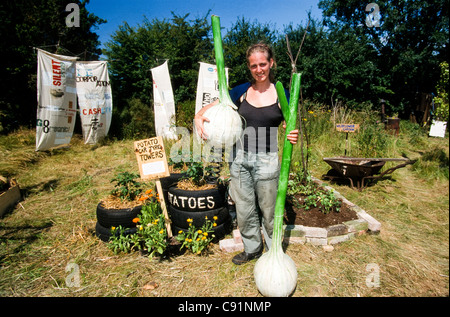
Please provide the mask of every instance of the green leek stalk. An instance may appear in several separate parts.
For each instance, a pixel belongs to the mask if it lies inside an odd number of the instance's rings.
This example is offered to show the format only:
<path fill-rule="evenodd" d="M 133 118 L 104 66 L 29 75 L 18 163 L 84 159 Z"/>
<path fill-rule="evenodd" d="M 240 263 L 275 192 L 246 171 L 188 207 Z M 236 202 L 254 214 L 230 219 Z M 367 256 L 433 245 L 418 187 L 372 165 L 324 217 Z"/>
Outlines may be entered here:
<path fill-rule="evenodd" d="M 211 19 L 212 25 L 214 45 L 215 57 L 217 70 L 219 91 L 219 99 L 220 103 L 228 105 L 234 109 L 238 109 L 237 108 L 232 101 L 228 91 L 226 75 L 224 61 L 220 22 L 220 16 L 212 15 Z"/>
<path fill-rule="evenodd" d="M 219 103 L 211 107 L 204 112 L 203 116 L 210 120 L 204 122 L 204 128 L 207 138 L 206 142 L 215 147 L 220 148 L 224 147 L 229 150 L 240 137 L 243 131 L 242 121 L 240 116 L 236 110 L 237 108 L 233 102 L 229 94 L 227 84 L 224 62 L 220 24 L 220 18 L 214 15 L 211 17 L 214 42 L 215 56 L 217 69 L 219 92 Z"/>
<path fill-rule="evenodd" d="M 255 265 L 254 272 L 255 283 L 262 295 L 273 297 L 285 297 L 290 295 L 295 289 L 297 281 L 297 270 L 294 262 L 288 255 L 284 253 L 282 248 L 283 220 L 287 188 L 293 146 L 285 135 L 284 141 L 280 173 L 274 215 L 274 224 L 271 248 L 259 258 Z M 286 121 L 286 135 L 291 131 L 295 129 L 299 97 L 301 74 L 295 72 L 292 79 L 291 96 L 289 106 L 285 95 L 283 85 L 277 81 L 276 88 L 282 111 Z"/>

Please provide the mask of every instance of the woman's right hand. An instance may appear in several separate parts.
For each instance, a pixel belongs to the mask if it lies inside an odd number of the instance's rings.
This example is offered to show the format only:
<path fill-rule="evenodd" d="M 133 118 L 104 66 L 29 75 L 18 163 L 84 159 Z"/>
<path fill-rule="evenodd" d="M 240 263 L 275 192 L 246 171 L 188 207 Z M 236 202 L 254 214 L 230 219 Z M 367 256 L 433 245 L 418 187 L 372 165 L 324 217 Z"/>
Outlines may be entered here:
<path fill-rule="evenodd" d="M 203 140 L 207 140 L 208 136 L 205 132 L 204 126 L 204 122 L 206 121 L 209 122 L 210 120 L 202 115 L 198 114 L 196 114 L 194 118 L 194 123 L 196 130 L 198 134 Z"/>
<path fill-rule="evenodd" d="M 213 106 L 218 104 L 220 100 L 216 99 L 215 101 L 203 107 L 194 117 L 194 125 L 196 130 L 198 134 L 203 140 L 207 140 L 208 136 L 205 132 L 204 125 L 204 121 L 210 122 L 210 120 L 206 117 L 202 115 L 207 111 L 205 110 L 207 110 Z"/>

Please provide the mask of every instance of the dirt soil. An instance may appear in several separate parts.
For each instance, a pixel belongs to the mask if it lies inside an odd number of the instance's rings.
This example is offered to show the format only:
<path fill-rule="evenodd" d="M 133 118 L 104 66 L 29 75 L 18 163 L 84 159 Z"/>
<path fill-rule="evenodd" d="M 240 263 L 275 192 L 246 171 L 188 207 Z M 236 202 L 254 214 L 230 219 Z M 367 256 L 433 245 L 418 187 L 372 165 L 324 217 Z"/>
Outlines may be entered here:
<path fill-rule="evenodd" d="M 345 203 L 342 203 L 339 212 L 334 211 L 334 210 L 326 214 L 320 210 L 320 204 L 316 207 L 306 210 L 302 207 L 300 203 L 293 203 L 291 197 L 286 200 L 285 224 L 290 224 L 301 225 L 309 227 L 319 227 L 324 228 L 329 226 L 338 224 L 358 218 L 357 213 Z M 302 201 L 306 196 L 297 193 L 293 198 L 298 201 Z"/>

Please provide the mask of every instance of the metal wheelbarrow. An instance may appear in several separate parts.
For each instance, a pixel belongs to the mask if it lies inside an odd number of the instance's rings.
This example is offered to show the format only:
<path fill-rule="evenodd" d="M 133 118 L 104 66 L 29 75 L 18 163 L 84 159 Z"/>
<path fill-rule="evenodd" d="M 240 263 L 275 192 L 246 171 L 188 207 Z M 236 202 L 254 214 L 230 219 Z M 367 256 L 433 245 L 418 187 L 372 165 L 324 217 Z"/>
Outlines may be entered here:
<path fill-rule="evenodd" d="M 412 160 L 405 158 L 361 158 L 345 157 L 341 157 L 323 158 L 324 161 L 329 164 L 332 168 L 327 174 L 322 176 L 323 179 L 335 180 L 338 179 L 349 179 L 352 188 L 355 188 L 354 185 L 355 181 L 358 190 L 363 190 L 368 184 L 371 181 L 377 180 L 384 176 L 393 172 L 397 169 L 411 164 L 415 164 L 416 160 Z M 403 163 L 386 170 L 380 174 L 378 174 L 387 161 L 398 161 Z"/>

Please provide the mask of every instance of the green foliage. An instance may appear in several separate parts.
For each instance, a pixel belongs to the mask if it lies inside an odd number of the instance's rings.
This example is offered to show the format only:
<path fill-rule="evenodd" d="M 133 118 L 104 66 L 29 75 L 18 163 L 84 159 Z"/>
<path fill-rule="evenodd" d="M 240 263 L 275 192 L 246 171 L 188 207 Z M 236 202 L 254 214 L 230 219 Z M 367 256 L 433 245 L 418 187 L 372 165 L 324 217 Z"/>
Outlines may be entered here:
<path fill-rule="evenodd" d="M 195 101 L 193 100 L 187 100 L 185 101 L 179 102 L 176 106 L 176 126 L 178 127 L 182 127 L 186 128 L 191 132 L 193 132 L 193 121 L 195 113 Z"/>
<path fill-rule="evenodd" d="M 140 182 L 135 180 L 135 179 L 139 178 L 139 175 L 135 173 L 126 172 L 122 172 L 117 174 L 110 182 L 115 182 L 115 187 L 112 191 L 111 194 L 118 196 L 122 200 L 134 201 L 143 191 L 143 186 L 144 184 Z"/>
<path fill-rule="evenodd" d="M 340 210 L 341 202 L 335 197 L 333 191 L 319 190 L 307 196 L 304 200 L 304 206 L 305 210 L 309 210 L 313 207 L 319 207 L 322 212 L 326 214 L 332 211 L 339 212 Z"/>
<path fill-rule="evenodd" d="M 435 106 L 436 106 L 435 115 L 436 119 L 442 121 L 448 121 L 449 115 L 449 67 L 447 62 L 440 63 L 441 73 L 439 81 L 436 88 L 437 92 L 437 96 L 434 98 Z"/>
<path fill-rule="evenodd" d="M 131 98 L 138 98 L 145 104 L 152 105 L 153 95 L 151 69 L 162 64 L 166 59 L 170 61 L 168 65 L 176 104 L 180 101 L 190 100 L 195 96 L 199 65 L 199 61 L 212 62 L 212 44 L 209 38 L 210 29 L 206 17 L 187 21 L 189 14 L 180 17 L 174 13 L 171 21 L 155 19 L 150 22 L 147 18 L 140 26 L 132 27 L 126 22 L 114 33 L 110 41 L 106 43 L 105 55 L 111 60 L 110 65 L 111 80 L 114 86 L 113 93 L 115 102 L 121 112 L 126 104 L 125 101 Z"/>
<path fill-rule="evenodd" d="M 358 157 L 364 157 L 368 158 L 377 157 L 384 157 L 388 148 L 389 142 L 389 137 L 384 129 L 384 125 L 373 122 L 367 121 L 360 127 L 359 131 L 355 136 L 357 147 Z"/>
<path fill-rule="evenodd" d="M 377 51 L 377 55 L 364 60 L 375 63 L 380 72 L 377 81 L 384 84 L 386 92 L 391 91 L 396 94 L 379 94 L 378 98 L 387 99 L 388 111 L 408 114 L 415 106 L 414 100 L 416 91 L 423 92 L 429 92 L 434 91 L 436 82 L 439 77 L 438 63 L 448 59 L 449 19 L 448 0 L 438 0 L 394 1 L 384 0 L 376 1 L 381 18 L 379 27 L 367 27 L 365 23 L 366 15 L 365 9 L 368 2 L 352 0 L 321 0 L 318 7 L 323 10 L 323 22 L 330 30 L 341 29 L 352 29 L 362 42 L 368 41 Z"/>
<path fill-rule="evenodd" d="M 108 247 L 115 253 L 124 252 L 126 253 L 137 250 L 142 250 L 148 252 L 149 258 L 153 257 L 155 253 L 162 255 L 165 251 L 167 247 L 167 231 L 165 225 L 165 219 L 159 203 L 154 199 L 142 206 L 141 213 L 133 221 L 136 225 L 137 231 L 133 234 L 125 234 L 125 229 L 120 226 L 111 228 L 112 235 L 109 241 Z"/>
<path fill-rule="evenodd" d="M 217 220 L 217 216 L 214 216 L 214 222 L 210 220 L 205 217 L 205 222 L 200 229 L 192 225 L 192 219 L 186 219 L 189 224 L 187 231 L 180 230 L 176 238 L 179 242 L 183 242 L 181 248 L 185 248 L 191 251 L 192 253 L 200 255 L 206 251 L 210 243 L 214 239 L 213 229 L 216 225 L 215 220 Z"/>
<path fill-rule="evenodd" d="M 124 138 L 133 139 L 143 139 L 148 138 L 155 135 L 154 118 L 154 112 L 152 106 L 145 104 L 141 99 L 133 98 L 127 101 L 128 107 L 124 108 L 120 114 L 120 122 L 116 122 L 116 124 L 122 127 L 122 131 L 117 131 L 117 133 L 121 133 Z"/>
<path fill-rule="evenodd" d="M 204 176 L 204 165 L 202 161 L 193 161 L 189 163 L 183 179 L 190 179 L 194 185 L 199 186 L 205 183 Z"/>

